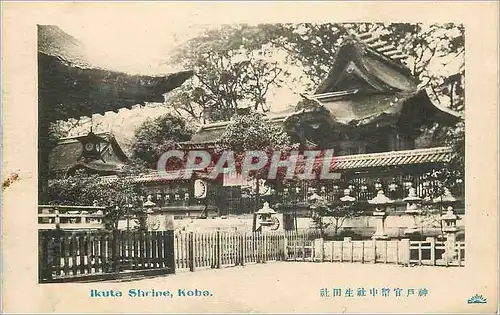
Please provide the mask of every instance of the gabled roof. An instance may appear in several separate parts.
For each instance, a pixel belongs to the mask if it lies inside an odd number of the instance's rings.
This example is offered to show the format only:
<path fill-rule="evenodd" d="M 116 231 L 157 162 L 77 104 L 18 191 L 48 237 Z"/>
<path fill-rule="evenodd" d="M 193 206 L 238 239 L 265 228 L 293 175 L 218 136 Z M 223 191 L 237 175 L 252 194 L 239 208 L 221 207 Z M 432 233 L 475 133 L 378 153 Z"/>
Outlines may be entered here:
<path fill-rule="evenodd" d="M 148 102 L 164 102 L 164 94 L 176 88 L 193 75 L 193 71 L 185 71 L 172 74 L 155 76 L 133 75 L 102 68 L 93 64 L 87 57 L 82 43 L 56 26 L 52 25 L 38 25 L 38 58 L 39 106 L 45 113 L 43 118 L 52 121 L 63 120 L 96 114 L 102 114 L 108 111 L 116 111 L 121 108 Z"/>
<path fill-rule="evenodd" d="M 72 169 L 79 168 L 87 169 L 98 172 L 111 173 L 117 173 L 121 172 L 128 161 L 128 158 L 122 150 L 115 138 L 111 133 L 97 133 L 96 135 L 109 142 L 114 153 L 119 161 L 108 161 L 104 162 L 100 160 L 86 162 L 79 160 L 83 150 L 83 148 L 79 138 L 84 137 L 84 135 L 64 138 L 61 139 L 56 146 L 50 153 L 49 161 L 50 169 L 56 172 L 66 172 Z"/>
<path fill-rule="evenodd" d="M 190 141 L 179 143 L 179 145 L 185 148 L 189 148 L 193 149 L 198 148 L 201 143 L 204 149 L 207 145 L 212 145 L 219 141 L 231 121 L 224 121 L 220 122 L 212 123 L 202 125 L 195 133 L 192 137 Z M 284 111 L 276 113 L 270 113 L 262 118 L 267 120 L 271 123 L 277 124 L 281 124 L 285 121 L 287 117 L 296 112 L 290 109 L 289 109 Z"/>
<path fill-rule="evenodd" d="M 438 105 L 431 101 L 426 90 L 417 88 L 418 83 L 409 70 L 401 61 L 404 56 L 394 47 L 368 35 L 361 35 L 362 39 L 348 38 L 339 49 L 333 64 L 329 73 L 310 98 L 315 100 L 329 111 L 332 116 L 339 123 L 357 126 L 392 117 L 398 117 L 407 113 L 419 114 L 418 118 L 426 121 L 432 120 L 446 124 L 454 124 L 461 118 L 460 114 L 448 108 Z"/>
<path fill-rule="evenodd" d="M 418 83 L 412 75 L 409 69 L 400 62 L 389 57 L 359 40 L 351 38 L 345 40 L 339 49 L 336 54 L 334 63 L 324 81 L 319 85 L 314 94 L 319 95 L 332 92 L 340 92 L 350 90 L 359 89 L 372 92 L 399 93 L 410 93 L 416 91 Z"/>

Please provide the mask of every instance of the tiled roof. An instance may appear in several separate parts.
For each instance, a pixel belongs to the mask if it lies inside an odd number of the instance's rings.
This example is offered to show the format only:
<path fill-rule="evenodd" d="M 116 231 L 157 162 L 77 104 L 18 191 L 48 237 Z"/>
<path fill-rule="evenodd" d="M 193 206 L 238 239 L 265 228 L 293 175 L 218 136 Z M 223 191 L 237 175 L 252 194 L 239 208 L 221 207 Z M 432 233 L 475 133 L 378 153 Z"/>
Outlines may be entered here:
<path fill-rule="evenodd" d="M 444 163 L 449 161 L 453 155 L 453 150 L 448 147 L 437 147 L 431 148 L 410 150 L 365 154 L 342 156 L 336 156 L 332 158 L 330 170 L 339 170 L 358 169 L 378 167 L 394 166 L 433 163 Z M 297 165 L 297 171 L 301 172 L 304 168 L 304 164 L 302 163 Z"/>
<path fill-rule="evenodd" d="M 63 120 L 99 113 L 103 114 L 108 111 L 117 111 L 121 108 L 130 108 L 134 105 L 150 102 L 164 102 L 164 94 L 178 87 L 193 75 L 193 71 L 183 71 L 171 74 L 154 76 L 134 75 L 102 68 L 90 61 L 81 42 L 54 25 L 38 25 L 38 66 L 39 84 L 38 91 L 40 103 L 39 107 L 45 110 L 52 121 Z"/>
<path fill-rule="evenodd" d="M 219 141 L 221 137 L 224 133 L 227 127 L 231 121 L 224 121 L 202 125 L 192 137 L 190 141 L 178 143 L 182 147 L 191 149 L 202 148 L 212 145 Z M 295 111 L 288 110 L 280 113 L 270 113 L 263 117 L 263 119 L 268 121 L 273 124 L 282 124 L 285 119 L 290 115 L 295 113 Z"/>
<path fill-rule="evenodd" d="M 151 173 L 132 176 L 128 177 L 132 182 L 137 183 L 150 183 L 171 182 L 177 182 L 186 181 L 183 179 L 165 178 L 159 175 L 157 171 L 152 171 Z M 197 179 L 209 179 L 208 173 L 198 171 L 194 169 L 192 178 Z M 118 179 L 118 176 L 114 175 L 109 176 L 102 176 L 101 179 L 105 181 L 112 181 Z"/>

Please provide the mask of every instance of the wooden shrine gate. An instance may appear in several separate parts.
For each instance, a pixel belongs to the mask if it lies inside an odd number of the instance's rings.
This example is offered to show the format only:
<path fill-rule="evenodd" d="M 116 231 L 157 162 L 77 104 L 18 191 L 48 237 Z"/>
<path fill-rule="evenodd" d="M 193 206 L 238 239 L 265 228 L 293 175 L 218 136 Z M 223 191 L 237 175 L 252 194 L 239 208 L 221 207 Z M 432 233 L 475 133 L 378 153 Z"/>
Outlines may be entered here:
<path fill-rule="evenodd" d="M 110 231 L 101 230 L 83 231 L 41 230 L 39 234 L 39 283 L 51 282 L 104 280 L 137 275 L 169 274 L 175 273 L 173 231 L 157 232 L 142 232 Z"/>

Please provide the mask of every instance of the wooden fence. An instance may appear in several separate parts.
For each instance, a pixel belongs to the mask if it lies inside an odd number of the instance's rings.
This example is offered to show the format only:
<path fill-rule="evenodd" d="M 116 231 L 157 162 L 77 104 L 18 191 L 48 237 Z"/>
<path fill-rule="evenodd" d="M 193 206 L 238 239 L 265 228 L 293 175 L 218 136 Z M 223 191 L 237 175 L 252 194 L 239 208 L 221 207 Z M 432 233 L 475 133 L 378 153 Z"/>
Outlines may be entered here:
<path fill-rule="evenodd" d="M 378 240 L 352 241 L 349 237 L 342 241 L 324 241 L 321 239 L 315 239 L 310 259 L 314 261 L 347 262 L 374 263 L 388 263 L 406 265 L 460 266 L 465 266 L 465 245 L 462 241 L 456 243 L 453 253 L 447 254 L 445 250 L 446 246 L 445 242 L 436 242 L 434 238 L 429 238 L 425 241 L 410 241 L 409 239 L 395 240 Z"/>
<path fill-rule="evenodd" d="M 388 263 L 409 265 L 409 252 L 410 244 L 409 240 L 377 240 L 353 241 L 347 238 L 343 241 L 332 241 L 324 242 L 320 239 L 315 241 L 314 248 L 314 261 L 345 262 L 376 263 Z"/>
<path fill-rule="evenodd" d="M 324 241 L 316 231 L 248 233 L 219 231 L 202 233 L 190 232 L 150 232 L 100 231 L 76 232 L 56 230 L 39 231 L 39 282 L 69 281 L 84 280 L 94 276 L 100 279 L 137 272 L 152 271 L 165 274 L 180 271 L 193 271 L 201 269 L 218 268 L 274 261 L 315 261 L 377 263 L 389 263 L 407 265 L 432 265 L 465 266 L 465 244 L 458 241 L 451 253 L 446 253 L 447 243 L 436 242 L 434 238 L 429 238 L 425 241 L 395 240 L 377 240 L 353 241 L 349 238 L 339 241 Z"/>
<path fill-rule="evenodd" d="M 161 273 L 171 273 L 175 272 L 173 252 L 173 232 L 151 232 L 99 231 L 77 232 L 54 230 L 39 231 L 39 282 L 50 282 L 81 279 L 83 280 L 95 277 L 105 278 L 127 273 L 128 274 L 139 271 L 153 271 Z"/>
<path fill-rule="evenodd" d="M 444 266 L 465 266 L 465 242 L 456 242 L 454 250 L 450 257 L 447 257 L 446 250 L 446 246 L 445 242 L 438 242 L 433 238 L 429 238 L 425 241 L 410 241 L 410 263 L 417 265 Z"/>
<path fill-rule="evenodd" d="M 282 260 L 310 260 L 312 249 L 312 242 L 320 235 L 315 231 L 303 232 L 287 232 L 245 233 L 217 231 L 208 233 L 182 232 L 177 232 L 174 237 L 175 265 L 177 271 L 194 271 L 198 269 L 221 268 L 233 266 Z"/>

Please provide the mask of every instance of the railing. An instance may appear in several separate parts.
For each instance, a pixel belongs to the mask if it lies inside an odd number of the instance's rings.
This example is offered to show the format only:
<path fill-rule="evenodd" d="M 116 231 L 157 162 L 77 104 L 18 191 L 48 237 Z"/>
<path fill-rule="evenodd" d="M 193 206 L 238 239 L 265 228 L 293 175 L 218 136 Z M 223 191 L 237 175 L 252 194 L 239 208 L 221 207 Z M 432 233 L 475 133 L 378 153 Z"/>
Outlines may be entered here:
<path fill-rule="evenodd" d="M 252 233 L 226 232 L 219 231 L 206 233 L 184 232 L 150 232 L 100 231 L 76 232 L 56 230 L 40 230 L 39 235 L 39 282 L 48 282 L 85 280 L 96 277 L 100 279 L 138 272 L 151 271 L 162 274 L 174 273 L 178 271 L 194 271 L 202 269 L 220 268 L 275 261 L 332 262 L 401 264 L 406 266 L 417 265 L 465 266 L 465 246 L 462 242 L 450 243 L 437 242 L 431 237 L 424 242 L 407 240 L 375 240 L 353 241 L 349 238 L 339 241 L 324 241 L 315 230 L 304 231 Z M 453 245 L 450 253 L 445 252 Z"/>
<path fill-rule="evenodd" d="M 428 238 L 424 241 L 410 241 L 410 263 L 417 265 L 429 265 L 434 266 L 438 265 L 443 266 L 465 266 L 465 242 L 455 242 L 453 253 L 446 253 L 446 243 L 437 241 L 433 238 Z"/>
<path fill-rule="evenodd" d="M 344 262 L 399 264 L 408 266 L 415 265 L 446 266 L 465 266 L 465 244 L 462 242 L 455 242 L 453 253 L 446 253 L 446 242 L 438 242 L 433 238 L 429 238 L 425 241 L 410 241 L 409 239 L 395 240 L 375 240 L 353 241 L 348 237 L 341 241 L 324 241 L 321 239 L 315 239 L 313 247 L 313 252 L 310 258 L 315 261 Z"/>
<path fill-rule="evenodd" d="M 314 231 L 289 231 L 285 232 L 285 249 L 286 247 L 285 255 L 285 260 L 302 261 L 314 261 L 315 252 L 314 251 L 314 240 L 320 237 L 319 231 L 312 230 Z"/>
<path fill-rule="evenodd" d="M 49 230 L 59 228 L 65 230 L 92 229 L 104 229 L 105 225 L 103 221 L 104 215 L 105 207 L 85 206 L 39 205 L 38 208 L 38 229 L 47 229 Z"/>
<path fill-rule="evenodd" d="M 287 260 L 292 257 L 296 260 L 309 260 L 309 256 L 312 250 L 312 241 L 320 235 L 316 231 L 299 233 L 293 232 L 279 232 L 251 233 L 229 232 L 218 231 L 209 233 L 179 232 L 176 233 L 174 239 L 175 263 L 177 271 L 194 271 L 198 269 L 219 268 L 256 263 L 261 263 L 282 260 Z"/>
<path fill-rule="evenodd" d="M 321 239 L 316 240 L 314 246 L 314 261 L 342 262 L 377 263 L 410 265 L 409 252 L 410 244 L 409 240 L 373 240 L 353 241 L 349 238 L 346 238 L 342 241 L 331 241 L 325 242 Z"/>
<path fill-rule="evenodd" d="M 101 231 L 75 232 L 56 230 L 39 231 L 39 282 L 48 282 L 74 280 L 78 279 L 83 280 L 96 277 L 114 276 L 121 273 L 129 273 L 135 271 L 153 270 L 165 273 L 173 273 L 175 267 L 173 263 L 173 232 L 139 232 Z"/>

